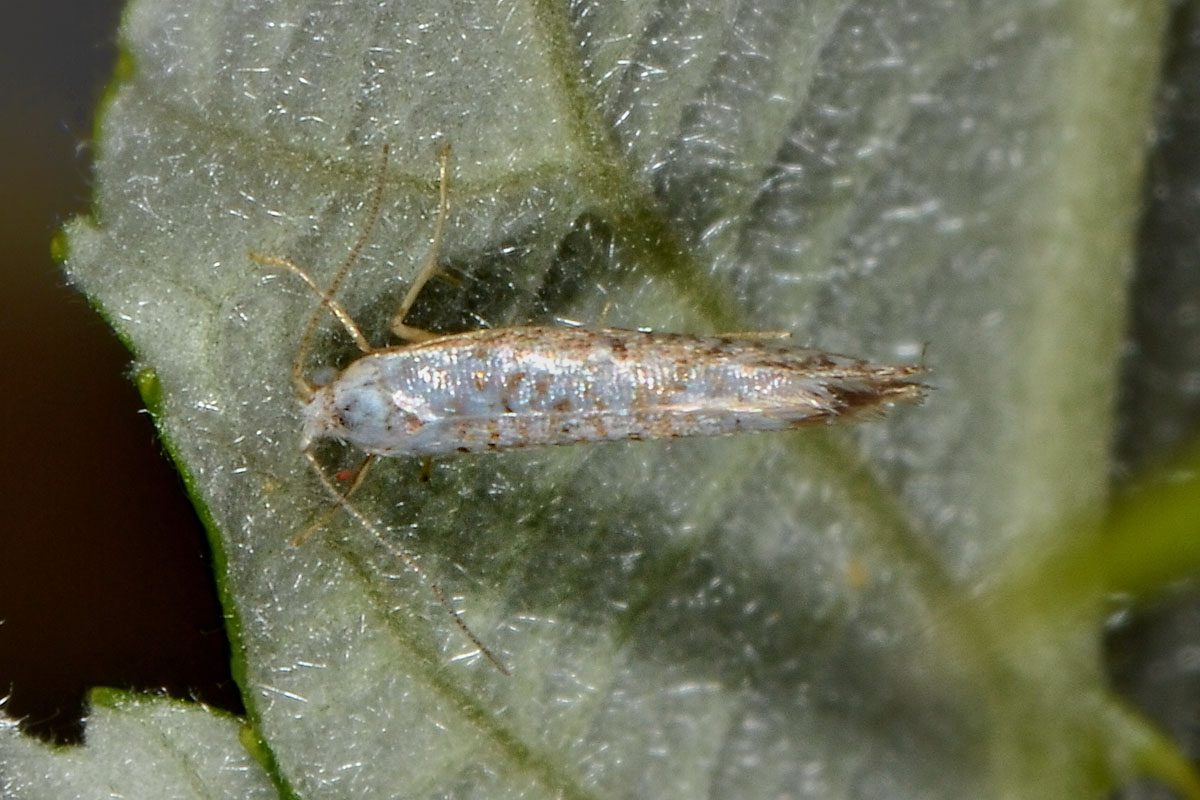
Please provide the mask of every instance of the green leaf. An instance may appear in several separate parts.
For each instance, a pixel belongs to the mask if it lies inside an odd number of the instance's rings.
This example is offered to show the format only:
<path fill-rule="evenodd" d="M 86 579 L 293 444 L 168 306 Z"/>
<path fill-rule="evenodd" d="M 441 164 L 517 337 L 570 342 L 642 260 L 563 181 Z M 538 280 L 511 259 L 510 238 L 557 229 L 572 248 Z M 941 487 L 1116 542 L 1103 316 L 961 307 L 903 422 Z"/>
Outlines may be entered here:
<path fill-rule="evenodd" d="M 24 737 L 11 722 L 0 727 L 0 795 L 25 798 L 148 797 L 171 798 L 196 797 L 253 800 L 278 796 L 266 772 L 239 743 L 239 721 L 194 704 L 106 691 L 95 691 L 91 693 L 86 747 L 55 747 Z"/>
<path fill-rule="evenodd" d="M 123 29 L 129 68 L 103 115 L 95 217 L 70 224 L 68 270 L 135 351 L 163 434 L 209 522 L 249 717 L 281 793 L 325 797 L 1099 797 L 1144 770 L 1199 798 L 1200 783 L 1174 749 L 1107 693 L 1098 655 L 1102 581 L 1076 583 L 1064 604 L 1032 607 L 1003 591 L 1027 564 L 1088 537 L 1104 505 L 1125 278 L 1165 4 L 1114 0 L 894 5 L 843 2 L 677 3 L 281 3 L 264 6 L 138 1 Z M 441 260 L 448 276 L 424 292 L 408 322 L 440 330 L 556 320 L 685 331 L 791 329 L 799 340 L 884 362 L 926 359 L 936 391 L 929 402 L 856 427 L 722 440 L 613 444 L 442 459 L 423 483 L 419 458 L 376 466 L 354 502 L 388 531 L 382 542 L 331 507 L 299 451 L 298 406 L 288 376 L 315 298 L 295 277 L 251 262 L 250 251 L 288 258 L 327 282 L 360 234 L 384 143 L 391 147 L 380 218 L 339 297 L 376 343 L 430 245 L 440 141 L 452 142 L 451 216 Z M 509 678 L 481 659 L 395 551 L 416 555 L 426 575 L 455 595 L 466 621 L 513 671 Z M 355 352 L 331 318 L 321 328 L 306 368 L 346 365 Z M 330 473 L 356 457 L 332 446 L 319 451 Z M 290 542 L 315 522 L 322 531 L 300 547 Z"/>

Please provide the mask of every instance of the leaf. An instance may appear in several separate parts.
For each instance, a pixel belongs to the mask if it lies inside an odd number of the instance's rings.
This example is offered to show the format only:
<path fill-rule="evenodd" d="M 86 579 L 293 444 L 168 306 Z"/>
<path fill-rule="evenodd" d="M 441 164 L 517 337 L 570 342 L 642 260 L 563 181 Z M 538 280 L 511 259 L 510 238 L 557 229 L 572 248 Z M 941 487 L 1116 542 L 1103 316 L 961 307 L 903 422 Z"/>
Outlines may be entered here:
<path fill-rule="evenodd" d="M 1107 636 L 1106 649 L 1113 685 L 1171 733 L 1182 750 L 1197 753 L 1194 725 L 1200 699 L 1188 657 L 1200 643 L 1195 580 L 1163 585 L 1163 575 L 1194 576 L 1192 552 L 1200 518 L 1200 487 L 1179 478 L 1198 473 L 1194 449 L 1190 465 L 1171 459 L 1171 470 L 1154 470 L 1163 490 L 1147 491 L 1146 469 L 1186 448 L 1200 430 L 1200 398 L 1194 383 L 1200 361 L 1200 326 L 1193 311 L 1200 296 L 1200 272 L 1194 267 L 1200 232 L 1193 223 L 1200 209 L 1200 159 L 1192 144 L 1200 133 L 1200 118 L 1193 113 L 1200 99 L 1200 50 L 1195 45 L 1200 23 L 1200 4 L 1193 2 L 1173 8 L 1168 34 L 1145 197 L 1144 219 L 1139 231 L 1137 269 L 1131 285 L 1130 320 L 1120 398 L 1116 475 L 1135 479 L 1134 499 L 1117 511 L 1114 528 L 1127 532 L 1116 544 L 1129 547 L 1113 559 L 1135 552 L 1136 558 L 1115 562 L 1118 586 L 1137 591 L 1152 589 L 1135 614 L 1125 615 L 1121 627 Z M 1175 491 L 1192 491 L 1187 501 Z"/>
<path fill-rule="evenodd" d="M 1096 646 L 1103 613 L 1100 581 L 1077 581 L 1062 607 L 1029 607 L 1004 589 L 1068 540 L 1085 542 L 1104 502 L 1124 285 L 1164 4 L 1115 2 L 670 4 L 178 4 L 140 0 L 125 18 L 128 75 L 112 94 L 101 129 L 95 217 L 70 224 L 67 269 L 135 351 L 150 406 L 211 528 L 245 702 L 281 793 L 325 797 L 1099 797 L 1141 770 L 1200 796 L 1200 784 L 1170 746 L 1107 694 Z M 396 459 L 375 469 L 354 502 L 389 532 L 381 542 L 331 506 L 298 450 L 298 407 L 288 375 L 316 297 L 293 277 L 251 262 L 251 250 L 293 260 L 327 282 L 361 233 L 384 144 L 391 145 L 380 218 L 339 297 L 376 342 L 430 246 L 440 141 L 452 142 L 451 216 L 441 260 L 448 277 L 424 292 L 408 322 L 440 330 L 564 319 L 680 331 L 791 329 L 800 340 L 882 361 L 928 360 L 936 390 L 929 404 L 856 427 L 724 440 L 597 445 L 440 460 L 424 484 L 419 459 Z M 400 547 L 455 596 L 467 622 L 512 668 L 508 678 L 483 661 L 396 553 Z M 303 368 L 346 365 L 355 351 L 329 319 Z M 330 473 L 356 455 L 322 448 Z M 322 532 L 297 548 L 291 540 L 316 522 Z"/>
<path fill-rule="evenodd" d="M 0 727 L 0 754 L 4 768 L 0 775 L 0 789 L 5 797 L 61 799 L 75 797 L 198 797 L 254 800 L 278 796 L 267 775 L 239 743 L 239 722 L 197 705 L 156 698 L 138 697 L 110 691 L 93 691 L 90 696 L 91 710 L 87 725 L 87 747 L 55 748 L 21 735 L 12 722 Z"/>

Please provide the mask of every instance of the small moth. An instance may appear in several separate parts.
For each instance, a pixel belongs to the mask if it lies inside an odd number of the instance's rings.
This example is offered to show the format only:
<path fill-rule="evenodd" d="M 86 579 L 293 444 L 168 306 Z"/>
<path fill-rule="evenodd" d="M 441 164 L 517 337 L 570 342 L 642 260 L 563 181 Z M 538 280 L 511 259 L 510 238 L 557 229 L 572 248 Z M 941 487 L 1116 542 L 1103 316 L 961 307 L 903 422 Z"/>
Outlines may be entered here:
<path fill-rule="evenodd" d="M 330 383 L 315 390 L 303 408 L 305 450 L 320 438 L 334 438 L 379 456 L 438 455 L 590 441 L 712 436 L 748 431 L 782 430 L 847 418 L 894 402 L 919 400 L 926 389 L 912 378 L 920 367 L 873 365 L 851 358 L 766 341 L 604 329 L 519 327 L 480 330 L 372 352 L 349 365 Z"/>
<path fill-rule="evenodd" d="M 365 463 L 347 492 L 337 490 L 313 454 L 314 444 L 325 437 L 349 443 L 373 456 L 432 456 L 595 441 L 675 438 L 789 429 L 877 413 L 895 402 L 920 402 L 928 389 L 914 377 L 924 371 L 920 366 L 881 366 L 850 357 L 780 344 L 776 333 L 699 336 L 626 330 L 564 327 L 511 327 L 435 336 L 403 322 L 425 283 L 434 276 L 448 208 L 448 145 L 440 158 L 439 207 L 431 249 L 392 321 L 392 332 L 409 344 L 375 349 L 335 296 L 378 220 L 387 152 L 386 146 L 362 232 L 326 288 L 286 258 L 249 254 L 256 262 L 294 272 L 320 297 L 302 337 L 291 375 L 303 405 L 302 449 L 334 501 L 395 552 L 395 546 L 348 500 L 367 474 Z M 323 386 L 314 386 L 303 376 L 311 340 L 323 310 L 332 312 L 364 354 Z M 428 581 L 413 556 L 399 550 L 399 557 L 427 582 L 456 623 L 482 654 L 507 675 L 506 667 L 465 624 L 437 582 Z"/>

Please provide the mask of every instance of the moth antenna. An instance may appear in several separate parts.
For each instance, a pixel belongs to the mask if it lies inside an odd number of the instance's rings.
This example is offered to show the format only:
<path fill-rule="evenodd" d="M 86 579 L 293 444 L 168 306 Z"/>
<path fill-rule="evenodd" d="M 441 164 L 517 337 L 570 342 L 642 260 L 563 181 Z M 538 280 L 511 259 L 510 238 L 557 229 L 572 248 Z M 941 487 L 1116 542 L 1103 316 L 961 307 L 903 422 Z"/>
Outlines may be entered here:
<path fill-rule="evenodd" d="M 339 505 L 333 505 L 322 514 L 319 518 L 309 525 L 298 535 L 293 539 L 292 546 L 302 546 L 312 534 L 326 525 L 339 509 Z M 371 465 L 376 458 L 373 454 L 367 456 L 356 470 L 353 482 L 345 492 L 340 494 L 347 502 L 364 482 Z"/>
<path fill-rule="evenodd" d="M 373 348 L 350 319 L 348 314 L 338 313 L 335 309 L 336 302 L 334 298 L 372 233 L 378 221 L 390 146 L 384 143 L 376 174 L 374 184 L 368 203 L 368 212 L 358 237 L 335 273 L 327 288 L 323 291 L 301 271 L 293 269 L 321 294 L 323 303 L 313 310 L 304 329 L 297 355 L 297 363 L 303 368 L 322 311 L 326 308 L 331 309 L 353 337 L 357 346 L 365 353 L 373 352 Z"/>
<path fill-rule="evenodd" d="M 266 266 L 286 269 L 299 277 L 320 297 L 322 305 L 330 310 L 353 338 L 357 346 L 366 354 L 374 350 L 346 309 L 327 291 L 322 289 L 306 271 L 287 259 L 250 252 L 248 256 L 252 260 Z M 307 346 L 303 344 L 301 349 L 293 363 L 291 377 L 298 394 L 307 401 L 312 395 L 315 388 L 303 375 L 307 352 Z"/>
<path fill-rule="evenodd" d="M 467 639 L 503 674 L 507 676 L 512 674 L 505 665 L 482 641 L 467 625 L 453 605 L 440 583 L 430 578 L 413 556 L 387 538 L 380 529 L 355 507 L 331 482 L 310 450 L 306 450 L 305 455 L 323 486 L 338 506 L 342 508 L 370 533 L 381 544 L 391 553 L 399 558 L 429 589 Z"/>

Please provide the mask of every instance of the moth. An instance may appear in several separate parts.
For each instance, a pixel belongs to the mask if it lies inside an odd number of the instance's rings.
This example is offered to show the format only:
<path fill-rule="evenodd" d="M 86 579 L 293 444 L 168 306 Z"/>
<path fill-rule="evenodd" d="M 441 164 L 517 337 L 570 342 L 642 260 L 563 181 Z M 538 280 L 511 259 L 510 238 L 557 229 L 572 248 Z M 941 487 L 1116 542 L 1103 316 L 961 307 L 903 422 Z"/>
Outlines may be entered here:
<path fill-rule="evenodd" d="M 439 455 L 607 440 L 646 440 L 788 429 L 846 419 L 893 403 L 919 401 L 926 389 L 913 378 L 920 367 L 881 366 L 834 354 L 738 337 L 708 337 L 614 329 L 593 330 L 567 327 L 514 327 L 473 331 L 370 352 L 349 365 L 330 383 L 316 389 L 303 406 L 303 445 L 307 450 L 320 438 L 335 438 L 378 456 Z"/>
<path fill-rule="evenodd" d="M 851 357 L 787 345 L 775 333 L 702 336 L 605 328 L 519 326 L 437 335 L 408 326 L 404 321 L 423 287 L 435 274 L 448 208 L 447 179 L 449 148 L 445 146 L 440 158 L 439 205 L 431 249 L 393 318 L 391 329 L 406 344 L 375 348 L 335 296 L 378 220 L 387 155 L 386 146 L 366 220 L 358 239 L 328 285 L 322 288 L 307 272 L 286 259 L 251 253 L 256 262 L 295 273 L 320 297 L 301 338 L 291 375 L 302 404 L 302 449 L 334 501 L 386 543 L 380 531 L 348 499 L 367 473 L 364 465 L 348 492 L 338 491 L 312 453 L 322 438 L 346 442 L 374 456 L 435 456 L 598 441 L 664 439 L 789 429 L 877 414 L 891 404 L 921 402 L 928 388 L 917 379 L 923 367 L 878 365 Z M 304 376 L 311 340 L 325 309 L 334 314 L 364 354 L 326 383 L 316 387 Z M 435 581 L 431 589 L 474 645 L 504 673 L 508 670 L 465 624 Z M 424 578 L 413 556 L 399 552 L 406 564 Z"/>

